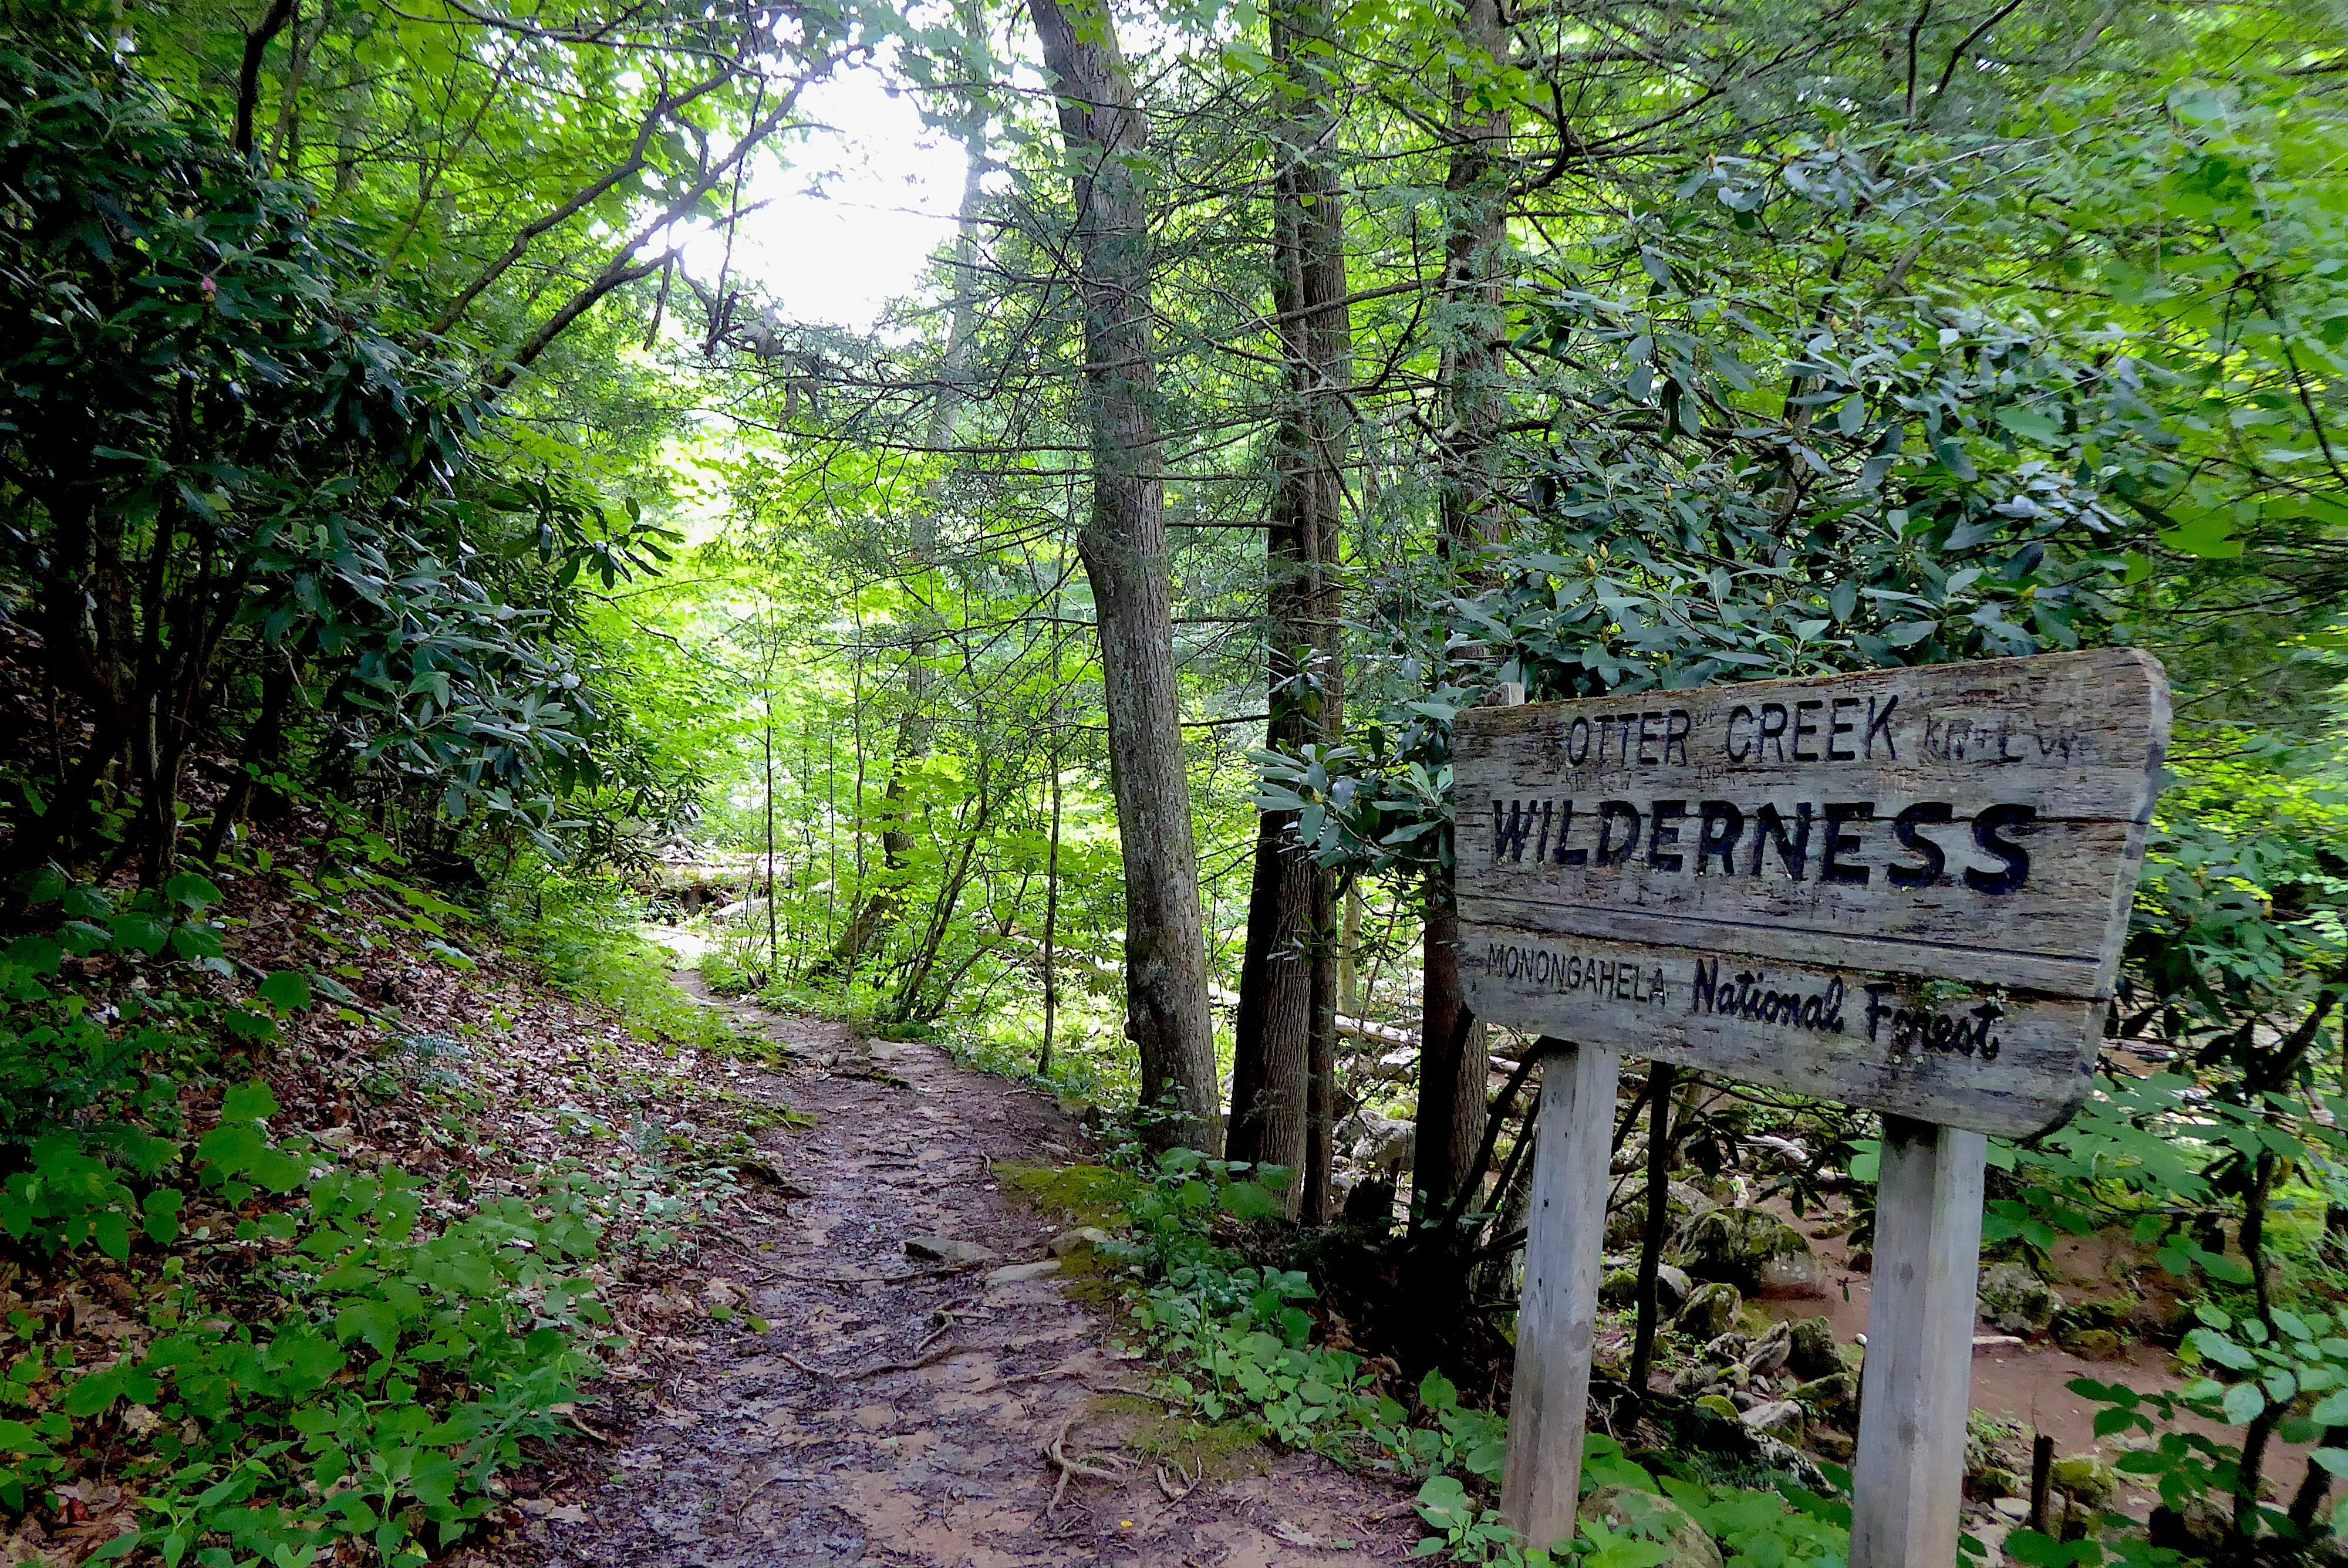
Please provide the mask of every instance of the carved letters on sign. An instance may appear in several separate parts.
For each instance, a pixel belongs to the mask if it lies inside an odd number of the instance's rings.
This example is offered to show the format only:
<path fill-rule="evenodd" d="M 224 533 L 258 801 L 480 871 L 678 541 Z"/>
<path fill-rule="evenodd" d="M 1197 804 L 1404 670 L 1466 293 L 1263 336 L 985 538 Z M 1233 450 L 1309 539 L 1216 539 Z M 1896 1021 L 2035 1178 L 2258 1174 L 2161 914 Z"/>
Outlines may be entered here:
<path fill-rule="evenodd" d="M 2169 718 L 2165 678 L 2149 655 L 2117 650 L 1472 712 L 1454 730 L 1462 968 L 1472 1007 L 1485 1019 L 1977 1131 L 2024 1134 L 2063 1121 L 2085 1092 L 2165 750 Z"/>

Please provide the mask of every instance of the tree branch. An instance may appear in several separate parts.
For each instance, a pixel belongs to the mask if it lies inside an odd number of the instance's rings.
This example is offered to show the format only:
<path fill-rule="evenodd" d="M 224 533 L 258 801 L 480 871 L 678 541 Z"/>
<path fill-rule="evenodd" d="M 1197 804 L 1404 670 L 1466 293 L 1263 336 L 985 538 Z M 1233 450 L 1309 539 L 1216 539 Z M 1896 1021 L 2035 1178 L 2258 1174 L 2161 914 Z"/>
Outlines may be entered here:
<path fill-rule="evenodd" d="M 239 156 L 250 158 L 254 149 L 254 118 L 259 97 L 261 73 L 267 47 L 294 17 L 297 0 L 275 0 L 258 29 L 245 35 L 239 81 L 232 143 Z"/>

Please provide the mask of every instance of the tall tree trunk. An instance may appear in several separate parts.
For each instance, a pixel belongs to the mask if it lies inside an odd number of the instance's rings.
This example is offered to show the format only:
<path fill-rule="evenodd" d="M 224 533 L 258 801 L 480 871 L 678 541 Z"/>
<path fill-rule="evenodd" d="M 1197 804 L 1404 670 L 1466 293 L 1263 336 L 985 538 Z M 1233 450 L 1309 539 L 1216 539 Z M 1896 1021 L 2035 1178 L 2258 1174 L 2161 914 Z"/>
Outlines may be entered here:
<path fill-rule="evenodd" d="M 1170 1113 L 1148 1132 L 1153 1143 L 1221 1150 L 1221 1105 L 1208 1003 L 1206 955 L 1172 644 L 1171 584 L 1165 541 L 1162 456 L 1150 304 L 1152 259 L 1144 203 L 1132 165 L 1145 154 L 1148 129 L 1107 12 L 1088 1 L 1074 15 L 1056 0 L 1027 0 L 1056 93 L 1076 210 L 1093 485 L 1092 507 L 1076 541 L 1096 604 L 1112 774 L 1126 878 L 1128 1030 L 1138 1051 L 1142 1104 Z"/>
<path fill-rule="evenodd" d="M 1336 116 L 1308 46 L 1332 30 L 1326 0 L 1286 0 L 1271 13 L 1271 42 L 1291 111 L 1275 128 L 1272 214 L 1272 302 L 1286 367 L 1285 407 L 1273 442 L 1274 487 L 1266 548 L 1271 747 L 1287 753 L 1337 739 L 1344 698 L 1335 570 L 1350 426 L 1351 346 L 1341 189 L 1330 161 Z M 1314 1224 L 1328 1218 L 1336 1008 L 1331 874 L 1313 867 L 1295 841 L 1294 813 L 1264 813 L 1260 823 L 1239 1007 L 1233 1085 L 1234 1155 L 1303 1169 L 1295 1206 Z"/>
<path fill-rule="evenodd" d="M 1440 450 L 1441 549 L 1475 576 L 1474 556 L 1502 531 L 1495 507 L 1505 389 L 1505 319 L 1502 313 L 1500 267 L 1506 225 L 1508 111 L 1478 108 L 1509 47 L 1497 0 L 1468 0 L 1459 25 L 1465 59 L 1454 79 L 1442 325 L 1448 336 L 1441 368 L 1448 425 Z M 1482 1139 L 1488 1054 L 1483 1026 L 1468 1013 L 1457 971 L 1457 919 L 1449 876 L 1438 872 L 1428 878 L 1426 927 L 1423 946 L 1423 1015 L 1416 1177 L 1423 1214 L 1433 1215 L 1451 1204 Z"/>

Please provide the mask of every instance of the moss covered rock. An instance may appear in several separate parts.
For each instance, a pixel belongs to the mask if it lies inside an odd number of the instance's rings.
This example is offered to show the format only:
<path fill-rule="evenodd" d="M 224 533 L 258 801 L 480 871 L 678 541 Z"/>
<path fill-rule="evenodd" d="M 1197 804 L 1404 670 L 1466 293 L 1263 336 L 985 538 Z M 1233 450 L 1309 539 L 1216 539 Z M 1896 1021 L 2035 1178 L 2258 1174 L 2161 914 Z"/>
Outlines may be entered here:
<path fill-rule="evenodd" d="M 1673 1319 L 1673 1329 L 1690 1338 L 1710 1343 L 1735 1325 L 1743 1307 L 1742 1296 L 1733 1285 L 1714 1282 L 1694 1288 Z"/>
<path fill-rule="evenodd" d="M 1828 1317 L 1820 1316 L 1796 1321 L 1791 1326 L 1791 1343 L 1787 1365 L 1797 1376 L 1807 1379 L 1823 1378 L 1843 1369 L 1832 1325 Z"/>
<path fill-rule="evenodd" d="M 1672 1251 L 1671 1261 L 1685 1270 L 1694 1280 L 1731 1284 L 1748 1293 L 1759 1287 L 1766 1269 L 1775 1277 L 1792 1266 L 1768 1268 L 1776 1260 L 1810 1255 L 1809 1240 L 1776 1215 L 1758 1209 L 1717 1209 L 1699 1215 L 1687 1226 Z"/>
<path fill-rule="evenodd" d="M 1722 1568 L 1723 1557 L 1708 1532 L 1686 1511 L 1667 1498 L 1642 1490 L 1617 1487 L 1594 1490 L 1580 1505 L 1579 1517 L 1584 1525 L 1598 1524 L 1611 1532 L 1654 1542 L 1667 1553 L 1660 1568 Z"/>

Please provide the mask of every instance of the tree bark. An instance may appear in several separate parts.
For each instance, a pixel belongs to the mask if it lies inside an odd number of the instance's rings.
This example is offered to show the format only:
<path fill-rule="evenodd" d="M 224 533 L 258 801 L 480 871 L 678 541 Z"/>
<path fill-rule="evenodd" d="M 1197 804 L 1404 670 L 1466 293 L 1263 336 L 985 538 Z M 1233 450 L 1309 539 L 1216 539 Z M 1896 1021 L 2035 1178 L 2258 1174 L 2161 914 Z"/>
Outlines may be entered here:
<path fill-rule="evenodd" d="M 1484 1133 L 1488 1057 L 1483 1028 L 1466 1006 L 1457 966 L 1458 922 L 1447 876 L 1430 874 L 1424 938 L 1420 1087 L 1416 1122 L 1415 1211 L 1430 1223 L 1457 1201 L 1459 1184 L 1468 1178 Z"/>
<path fill-rule="evenodd" d="M 1504 407 L 1506 326 L 1501 306 L 1500 258 L 1506 237 L 1508 111 L 1478 108 L 1479 90 L 1507 55 L 1508 41 L 1496 0 L 1468 0 L 1459 23 L 1464 63 L 1454 76 L 1447 190 L 1452 204 L 1447 236 L 1442 317 L 1451 339 L 1443 352 L 1442 380 L 1448 417 L 1439 454 L 1440 549 L 1475 581 L 1478 551 L 1499 536 L 1501 520 L 1494 508 Z M 1422 1214 L 1432 1216 L 1450 1204 L 1481 1140 L 1488 1053 L 1483 1026 L 1466 1010 L 1457 958 L 1457 922 L 1449 876 L 1438 872 L 1428 878 L 1426 927 L 1423 945 L 1423 1027 L 1416 1172 Z"/>
<path fill-rule="evenodd" d="M 1310 46 L 1332 30 L 1326 0 L 1286 0 L 1271 12 L 1271 43 L 1290 110 L 1274 128 L 1272 297 L 1285 366 L 1284 403 L 1273 442 L 1273 495 L 1266 542 L 1269 748 L 1289 753 L 1338 738 L 1344 696 L 1335 569 L 1350 425 L 1351 343 L 1341 189 L 1328 159 L 1336 117 Z M 1335 889 L 1331 873 L 1313 867 L 1295 839 L 1296 814 L 1279 811 L 1261 816 L 1238 1006 L 1232 1100 L 1234 1156 L 1302 1168 L 1294 1206 L 1310 1222 L 1326 1220 L 1334 1101 L 1335 985 L 1329 911 Z"/>
<path fill-rule="evenodd" d="M 1127 898 L 1127 1029 L 1138 1051 L 1143 1107 L 1166 1113 L 1146 1130 L 1153 1144 L 1221 1151 L 1221 1105 L 1207 997 L 1207 963 L 1172 644 L 1171 586 L 1165 538 L 1162 455 L 1150 305 L 1152 258 L 1143 199 L 1132 165 L 1146 154 L 1148 129 L 1107 12 L 1088 4 L 1074 15 L 1056 0 L 1027 0 L 1056 95 L 1076 209 L 1093 486 L 1092 507 L 1076 542 L 1095 600 Z"/>
<path fill-rule="evenodd" d="M 1674 1065 L 1658 1061 L 1651 1062 L 1649 1072 L 1650 1126 L 1642 1245 L 1638 1265 L 1634 1337 L 1628 1380 L 1633 1399 L 1644 1403 L 1659 1322 L 1660 1266 L 1668 1228 L 1669 1171 L 1671 1167 L 1673 1093 L 1676 1074 Z"/>

